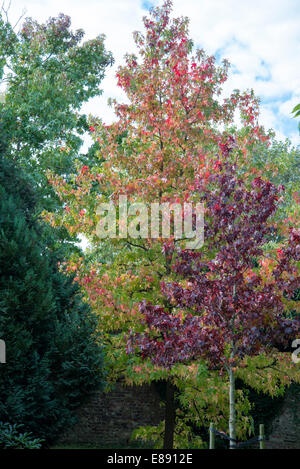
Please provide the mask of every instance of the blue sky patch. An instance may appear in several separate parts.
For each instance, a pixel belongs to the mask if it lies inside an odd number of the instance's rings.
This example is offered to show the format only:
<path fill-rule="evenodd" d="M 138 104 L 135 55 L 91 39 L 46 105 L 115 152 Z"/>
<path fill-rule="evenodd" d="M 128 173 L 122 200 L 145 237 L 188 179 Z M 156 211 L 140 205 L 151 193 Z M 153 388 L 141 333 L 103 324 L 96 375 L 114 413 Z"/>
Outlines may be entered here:
<path fill-rule="evenodd" d="M 292 98 L 293 94 L 292 92 L 287 92 L 289 93 L 282 93 L 281 95 L 277 95 L 276 98 L 272 97 L 269 98 L 261 96 L 261 103 L 268 106 L 276 109 L 281 104 L 286 101 L 288 101 Z"/>
<path fill-rule="evenodd" d="M 148 11 L 149 10 L 154 6 L 154 3 L 148 0 L 143 0 L 142 3 L 142 7 L 143 9 Z"/>
<path fill-rule="evenodd" d="M 255 76 L 255 80 L 262 81 L 271 81 L 272 77 L 272 75 L 270 69 L 270 68 L 264 60 L 261 60 L 262 73 Z"/>

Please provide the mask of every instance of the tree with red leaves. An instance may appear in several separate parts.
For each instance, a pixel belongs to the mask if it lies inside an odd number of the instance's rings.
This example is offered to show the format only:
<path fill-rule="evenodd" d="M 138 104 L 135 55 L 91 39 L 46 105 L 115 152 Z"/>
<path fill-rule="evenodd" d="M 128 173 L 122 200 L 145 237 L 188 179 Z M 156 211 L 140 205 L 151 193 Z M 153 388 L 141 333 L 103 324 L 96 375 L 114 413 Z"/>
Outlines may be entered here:
<path fill-rule="evenodd" d="M 271 367 L 279 360 L 285 358 L 276 351 L 276 347 L 289 345 L 300 328 L 300 320 L 286 318 L 286 300 L 292 298 L 299 281 L 297 266 L 300 258 L 299 231 L 291 228 L 289 238 L 274 261 L 272 271 L 266 279 L 263 263 L 266 255 L 265 245 L 277 231 L 271 220 L 280 202 L 280 193 L 285 190 L 257 177 L 250 182 L 240 179 L 238 169 L 230 159 L 232 141 L 222 145 L 223 162 L 218 164 L 218 171 L 209 176 L 209 186 L 200 177 L 196 189 L 205 207 L 205 246 L 199 251 L 178 251 L 173 269 L 180 279 L 176 282 L 161 283 L 161 288 L 172 309 L 142 301 L 140 309 L 149 332 L 131 335 L 128 342 L 128 351 L 139 350 L 143 358 L 150 358 L 153 363 L 168 368 L 179 362 L 187 363 L 200 357 L 204 358 L 212 369 L 219 369 L 228 373 L 230 388 L 229 397 L 230 407 L 229 430 L 232 449 L 236 441 L 235 373 L 239 367 L 245 367 L 247 357 L 262 354 L 274 357 Z M 290 362 L 286 367 L 286 373 L 295 367 L 290 357 Z"/>
<path fill-rule="evenodd" d="M 229 135 L 235 135 L 233 158 L 237 160 L 245 173 L 251 170 L 251 151 L 259 143 L 263 144 L 268 138 L 258 122 L 259 105 L 252 92 L 234 92 L 225 99 L 221 98 L 223 83 L 227 80 L 228 63 L 219 64 L 201 50 L 194 50 L 189 34 L 187 18 L 171 18 L 172 1 L 166 0 L 162 6 L 151 10 L 150 16 L 144 18 L 144 32 L 135 34 L 137 55 L 127 54 L 125 65 L 119 68 L 117 75 L 118 85 L 127 95 L 127 104 L 111 100 L 117 120 L 108 126 L 96 118 L 91 121 L 90 132 L 99 148 L 99 164 L 92 167 L 82 166 L 72 180 L 51 176 L 51 181 L 57 193 L 66 204 L 63 218 L 54 213 L 47 218 L 54 224 L 63 223 L 70 232 L 87 236 L 95 248 L 92 254 L 70 263 L 69 268 L 74 270 L 88 300 L 99 319 L 99 328 L 105 341 L 107 366 L 110 371 L 108 378 L 111 383 L 122 377 L 127 384 L 139 384 L 165 380 L 167 389 L 164 447 L 171 448 L 173 444 L 174 426 L 174 384 L 178 388 L 192 374 L 183 366 L 173 367 L 170 373 L 165 368 L 143 361 L 139 357 L 126 354 L 126 336 L 130 330 L 141 332 L 139 302 L 144 299 L 154 304 L 162 304 L 168 308 L 160 289 L 160 281 L 167 283 L 175 280 L 170 267 L 174 253 L 174 236 L 155 238 L 150 234 L 145 238 L 136 233 L 136 237 L 122 235 L 117 239 L 99 240 L 96 227 L 99 221 L 97 210 L 100 203 L 112 203 L 118 212 L 119 195 L 126 195 L 129 203 L 143 203 L 149 207 L 152 202 L 169 203 L 199 202 L 200 193 L 195 190 L 198 178 L 209 185 L 211 174 L 219 170 L 223 157 L 220 149 L 225 145 Z M 237 113 L 242 118 L 239 131 L 233 127 Z M 214 210 L 216 215 L 222 210 L 222 204 L 216 201 Z M 119 217 L 119 233 L 124 229 Z M 183 240 L 175 239 L 177 248 Z M 220 158 L 214 162 L 214 156 L 218 153 Z"/>

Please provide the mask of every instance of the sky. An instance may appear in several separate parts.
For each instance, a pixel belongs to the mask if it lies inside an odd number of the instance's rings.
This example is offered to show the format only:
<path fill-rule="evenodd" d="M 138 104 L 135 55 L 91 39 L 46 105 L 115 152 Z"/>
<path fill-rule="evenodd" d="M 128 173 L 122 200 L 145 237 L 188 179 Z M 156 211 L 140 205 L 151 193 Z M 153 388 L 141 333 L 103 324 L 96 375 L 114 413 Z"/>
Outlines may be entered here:
<path fill-rule="evenodd" d="M 219 61 L 226 58 L 231 64 L 230 77 L 224 87 L 224 94 L 229 95 L 233 89 L 247 90 L 253 87 L 255 94 L 261 98 L 261 110 L 260 123 L 268 129 L 274 129 L 278 139 L 289 138 L 293 144 L 299 144 L 298 121 L 291 116 L 292 108 L 300 102 L 300 15 L 299 0 L 173 0 L 173 16 L 187 16 L 190 20 L 190 34 L 196 47 L 202 48 Z M 108 70 L 101 86 L 104 91 L 101 97 L 94 98 L 84 106 L 83 111 L 101 117 L 106 124 L 114 120 L 113 110 L 106 105 L 109 97 L 115 98 L 119 101 L 126 101 L 123 92 L 117 87 L 115 75 L 118 66 L 124 63 L 124 54 L 136 52 L 132 34 L 136 30 L 143 31 L 142 17 L 147 14 L 150 7 L 163 4 L 161 0 L 63 0 L 12 0 L 9 15 L 10 22 L 14 23 L 25 9 L 25 17 L 30 16 L 43 22 L 50 16 L 56 16 L 61 12 L 71 16 L 73 29 L 83 28 L 86 33 L 85 39 L 89 39 L 103 33 L 106 35 L 106 49 L 112 51 L 116 64 Z"/>

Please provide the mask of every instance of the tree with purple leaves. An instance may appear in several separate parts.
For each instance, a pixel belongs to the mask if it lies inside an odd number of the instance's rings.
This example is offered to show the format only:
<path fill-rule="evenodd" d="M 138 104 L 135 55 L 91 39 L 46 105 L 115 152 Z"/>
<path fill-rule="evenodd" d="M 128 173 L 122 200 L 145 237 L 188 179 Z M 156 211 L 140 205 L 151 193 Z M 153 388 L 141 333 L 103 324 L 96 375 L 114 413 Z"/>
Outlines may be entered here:
<path fill-rule="evenodd" d="M 295 366 L 289 353 L 282 353 L 295 338 L 300 329 L 300 322 L 298 316 L 288 317 L 286 311 L 293 301 L 293 294 L 299 283 L 298 267 L 300 254 L 299 231 L 293 227 L 281 248 L 272 252 L 266 248 L 268 241 L 279 235 L 280 227 L 275 225 L 274 215 L 279 208 L 284 187 L 278 187 L 260 178 L 244 180 L 239 176 L 239 170 L 232 156 L 234 142 L 232 138 L 225 144 L 220 145 L 221 154 L 214 164 L 219 169 L 209 176 L 209 185 L 200 178 L 195 187 L 205 208 L 205 243 L 201 251 L 176 250 L 174 245 L 173 270 L 179 281 L 160 284 L 166 299 L 167 307 L 144 302 L 140 306 L 147 332 L 140 334 L 132 333 L 128 341 L 128 352 L 137 351 L 145 358 L 150 358 L 153 363 L 168 368 L 179 362 L 186 363 L 203 357 L 211 369 L 227 372 L 229 380 L 229 400 L 230 406 L 229 429 L 231 448 L 235 448 L 236 432 L 235 385 L 236 374 L 240 368 L 245 376 L 249 357 L 266 357 L 259 367 L 264 370 L 280 368 L 285 375 L 295 378 Z"/>

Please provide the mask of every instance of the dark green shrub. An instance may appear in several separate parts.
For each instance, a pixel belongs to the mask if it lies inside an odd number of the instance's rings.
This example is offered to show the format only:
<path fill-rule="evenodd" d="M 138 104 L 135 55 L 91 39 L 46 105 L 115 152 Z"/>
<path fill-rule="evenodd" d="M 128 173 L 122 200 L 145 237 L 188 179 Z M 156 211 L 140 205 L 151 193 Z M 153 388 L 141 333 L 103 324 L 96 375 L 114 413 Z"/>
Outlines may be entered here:
<path fill-rule="evenodd" d="M 8 423 L 4 423 L 0 422 L 0 449 L 40 449 L 42 444 L 43 440 L 38 439 L 34 439 L 31 433 L 21 433 L 22 425 L 12 425 Z"/>
<path fill-rule="evenodd" d="M 47 443 L 54 440 L 60 433 L 75 422 L 74 411 L 90 393 L 101 387 L 103 382 L 102 361 L 102 350 L 95 333 L 96 327 L 96 319 L 91 313 L 87 304 L 82 301 L 78 285 L 68 276 L 58 269 L 57 262 L 63 260 L 55 244 L 55 236 L 35 219 L 35 197 L 26 178 L 10 163 L 0 156 L 0 338 L 6 342 L 6 364 L 1 364 L 0 383 L 0 421 L 24 425 L 24 431 L 32 432 L 33 436 L 44 439 Z"/>

